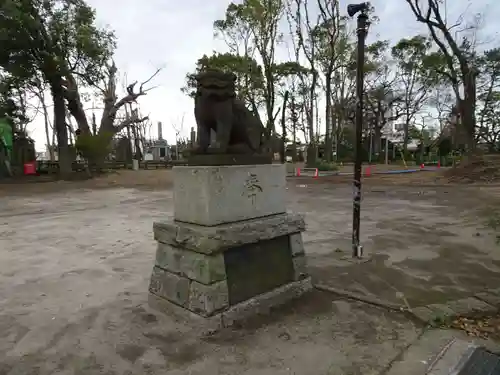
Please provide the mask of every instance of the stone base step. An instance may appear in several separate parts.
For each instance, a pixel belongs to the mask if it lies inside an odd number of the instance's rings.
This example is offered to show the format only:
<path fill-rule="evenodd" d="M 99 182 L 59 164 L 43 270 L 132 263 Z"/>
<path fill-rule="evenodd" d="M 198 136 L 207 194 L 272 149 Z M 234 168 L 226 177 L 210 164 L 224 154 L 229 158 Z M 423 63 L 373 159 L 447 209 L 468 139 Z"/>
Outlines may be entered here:
<path fill-rule="evenodd" d="M 487 350 L 481 347 L 473 350 L 470 356 L 467 352 L 467 354 L 463 356 L 463 360 L 459 365 L 459 369 L 458 375 L 500 375 L 500 356 Z"/>
<path fill-rule="evenodd" d="M 239 321 L 244 320 L 254 315 L 261 314 L 267 314 L 273 308 L 300 297 L 313 289 L 312 282 L 310 277 L 303 280 L 292 282 L 268 292 L 254 297 L 250 299 L 230 307 L 224 311 L 208 317 L 204 317 L 194 313 L 165 299 L 150 293 L 148 299 L 148 303 L 151 309 L 168 315 L 173 318 L 197 329 L 203 334 L 208 333 L 212 333 L 222 328 L 228 327 Z"/>
<path fill-rule="evenodd" d="M 480 339 L 476 340 L 466 336 L 461 332 L 449 330 L 433 330 L 426 332 L 402 354 L 400 358 L 394 362 L 385 375 L 500 375 L 500 356 L 494 354 L 499 348 L 491 342 Z"/>

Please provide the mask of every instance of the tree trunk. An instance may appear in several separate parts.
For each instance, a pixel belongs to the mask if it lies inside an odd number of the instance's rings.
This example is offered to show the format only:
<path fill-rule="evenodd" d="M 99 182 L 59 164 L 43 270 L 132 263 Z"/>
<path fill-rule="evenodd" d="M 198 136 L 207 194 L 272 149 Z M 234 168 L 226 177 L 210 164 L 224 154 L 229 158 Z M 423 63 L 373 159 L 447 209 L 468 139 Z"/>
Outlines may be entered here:
<path fill-rule="evenodd" d="M 316 71 L 313 71 L 312 80 L 311 86 L 309 92 L 309 108 L 306 108 L 307 112 L 307 118 L 309 134 L 309 144 L 307 148 L 307 163 L 310 167 L 316 163 L 317 155 L 317 146 L 315 134 L 314 129 L 314 119 L 315 107 L 314 109 L 315 100 L 314 96 L 318 75 Z"/>
<path fill-rule="evenodd" d="M 403 143 L 403 153 L 406 155 L 407 150 L 409 141 L 409 116 L 407 115 L 405 119 L 404 127 L 403 131 L 404 133 L 403 138 L 404 136 Z"/>
<path fill-rule="evenodd" d="M 331 81 L 331 77 L 327 76 L 326 79 L 326 84 L 325 93 L 326 97 L 325 116 L 326 129 L 325 138 L 325 146 L 324 155 L 327 162 L 331 162 L 333 154 L 333 117 L 331 93 L 332 92 Z"/>
<path fill-rule="evenodd" d="M 50 139 L 49 130 L 50 126 L 49 121 L 49 115 L 47 106 L 45 102 L 45 96 L 42 90 L 40 90 L 40 99 L 44 116 L 44 122 L 46 138 L 46 145 L 48 152 L 49 150 L 50 161 L 55 161 L 54 149 L 53 144 Z"/>
<path fill-rule="evenodd" d="M 382 134 L 381 129 L 382 125 L 377 124 L 374 129 L 373 146 L 373 153 L 376 158 L 374 159 L 378 160 L 378 157 L 380 153 L 381 147 L 381 136 Z"/>
<path fill-rule="evenodd" d="M 274 112 L 273 114 L 275 98 L 274 93 L 274 82 L 273 73 L 271 70 L 271 64 L 269 63 L 266 64 L 266 60 L 264 60 L 264 74 L 266 78 L 266 89 L 264 94 L 266 107 L 267 117 L 267 139 L 271 140 L 274 133 L 275 133 L 274 118 Z"/>
<path fill-rule="evenodd" d="M 97 135 L 97 127 L 95 114 L 93 111 L 92 116 L 92 135 Z"/>
<path fill-rule="evenodd" d="M 298 161 L 297 152 L 297 129 L 298 115 L 296 110 L 295 95 L 291 95 L 290 104 L 290 114 L 292 125 L 292 160 L 294 163 Z"/>
<path fill-rule="evenodd" d="M 474 153 L 476 146 L 475 136 L 476 126 L 475 110 L 476 102 L 476 89 L 474 72 L 469 71 L 464 76 L 464 99 L 459 100 L 459 109 L 461 117 L 461 122 L 466 138 L 466 143 L 468 148 L 468 152 Z"/>
<path fill-rule="evenodd" d="M 72 146 L 74 146 L 75 142 L 74 135 L 75 134 L 74 131 L 73 125 L 71 119 L 71 115 L 66 111 L 67 124 L 68 132 L 68 136 L 69 144 Z"/>
<path fill-rule="evenodd" d="M 132 153 L 133 148 L 132 143 L 132 138 L 130 126 L 127 126 L 126 129 L 127 135 L 127 139 L 128 149 L 132 152 L 127 152 L 126 156 L 126 160 L 128 163 L 132 163 L 133 155 L 133 151 Z"/>
<path fill-rule="evenodd" d="M 68 102 L 68 109 L 70 113 L 75 119 L 78 128 L 81 132 L 81 134 L 91 134 L 91 132 L 85 112 L 82 105 L 76 81 L 72 75 L 68 75 L 66 83 L 68 87 L 65 95 Z"/>
<path fill-rule="evenodd" d="M 109 133 L 113 134 L 112 135 L 116 134 L 116 129 L 114 125 L 116 114 L 114 114 L 113 108 L 108 106 L 106 103 L 104 108 L 100 124 L 98 131 L 98 134 Z"/>
<path fill-rule="evenodd" d="M 60 79 L 51 84 L 51 91 L 54 107 L 54 127 L 57 138 L 58 149 L 59 171 L 61 178 L 65 179 L 69 177 L 72 171 L 72 162 L 68 144 L 68 132 L 66 122 L 66 115 L 64 93 L 60 83 Z"/>
<path fill-rule="evenodd" d="M 134 143 L 135 149 L 134 159 L 138 160 L 142 160 L 143 158 L 141 149 L 140 144 L 139 136 L 138 135 L 137 129 L 134 125 L 132 128 L 132 130 L 134 139 Z"/>
<path fill-rule="evenodd" d="M 281 124 L 282 130 L 282 137 L 280 151 L 280 160 L 283 165 L 286 161 L 286 135 L 287 137 L 286 130 L 286 111 L 289 94 L 289 91 L 286 91 L 284 95 L 282 110 Z"/>

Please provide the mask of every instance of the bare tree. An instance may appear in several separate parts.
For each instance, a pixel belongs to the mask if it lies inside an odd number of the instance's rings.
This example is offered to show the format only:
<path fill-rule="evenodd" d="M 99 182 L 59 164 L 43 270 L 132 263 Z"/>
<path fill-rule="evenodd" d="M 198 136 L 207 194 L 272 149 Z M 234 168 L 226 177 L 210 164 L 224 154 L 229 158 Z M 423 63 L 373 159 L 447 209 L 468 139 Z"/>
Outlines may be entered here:
<path fill-rule="evenodd" d="M 120 99 L 117 96 L 117 67 L 113 62 L 107 66 L 107 72 L 105 80 L 101 84 L 97 83 L 92 83 L 99 91 L 102 94 L 104 106 L 99 128 L 97 132 L 99 134 L 107 133 L 113 135 L 119 132 L 127 126 L 137 124 L 147 119 L 134 116 L 129 116 L 116 123 L 118 112 L 127 104 L 136 103 L 138 98 L 147 94 L 148 92 L 156 87 L 144 87 L 159 74 L 162 68 L 159 68 L 148 78 L 139 85 L 138 92 L 136 89 L 138 82 L 134 82 L 126 87 L 127 94 Z M 64 83 L 65 89 L 65 96 L 68 102 L 68 108 L 71 114 L 75 119 L 82 134 L 91 134 L 91 132 L 85 112 L 82 103 L 76 80 L 70 76 Z"/>
<path fill-rule="evenodd" d="M 308 0 L 294 0 L 295 8 L 292 10 L 292 4 L 288 4 L 287 11 L 287 15 L 289 19 L 290 27 L 292 29 L 291 21 L 293 21 L 295 29 L 292 35 L 296 37 L 295 48 L 296 62 L 298 63 L 300 59 L 300 50 L 309 62 L 310 70 L 310 77 L 304 74 L 300 75 L 301 83 L 301 93 L 304 99 L 303 103 L 308 132 L 307 162 L 310 163 L 315 161 L 317 157 L 317 135 L 315 135 L 315 114 L 316 90 L 318 85 L 319 73 L 317 67 L 318 48 L 317 37 L 317 33 L 314 28 L 319 22 L 320 17 L 318 16 L 315 23 L 310 21 L 310 12 Z"/>
<path fill-rule="evenodd" d="M 341 55 L 339 49 L 344 47 L 338 43 L 340 34 L 339 32 L 342 27 L 341 22 L 338 0 L 317 0 L 320 13 L 320 23 L 317 25 L 316 30 L 320 44 L 320 67 L 323 73 L 325 81 L 325 124 L 326 128 L 325 133 L 325 154 L 327 161 L 331 161 L 333 148 L 333 138 L 335 124 L 333 120 L 333 113 L 332 96 L 333 90 L 332 86 L 334 69 L 338 68 L 337 64 Z"/>
<path fill-rule="evenodd" d="M 465 131 L 467 146 L 470 152 L 474 151 L 476 143 L 475 139 L 476 123 L 475 111 L 476 103 L 476 80 L 477 72 L 470 54 L 471 41 L 464 37 L 461 44 L 456 41 L 452 34 L 453 30 L 462 24 L 463 16 L 452 26 L 447 25 L 447 20 L 443 17 L 441 6 L 443 1 L 437 0 L 406 0 L 417 19 L 417 21 L 426 24 L 433 40 L 439 48 L 444 58 L 445 65 L 445 69 L 439 69 L 439 73 L 446 77 L 450 83 L 455 93 L 461 125 Z M 461 87 L 464 91 L 461 95 Z M 425 7 L 421 4 L 425 2 Z"/>

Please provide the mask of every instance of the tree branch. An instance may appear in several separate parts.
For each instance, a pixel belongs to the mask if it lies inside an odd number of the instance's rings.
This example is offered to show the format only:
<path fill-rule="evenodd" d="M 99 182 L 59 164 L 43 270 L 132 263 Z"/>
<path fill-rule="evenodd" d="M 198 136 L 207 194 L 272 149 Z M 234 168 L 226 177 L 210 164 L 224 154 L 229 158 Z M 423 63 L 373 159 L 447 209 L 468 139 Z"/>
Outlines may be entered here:
<path fill-rule="evenodd" d="M 162 69 L 158 68 L 148 79 L 141 83 L 139 88 L 139 92 L 134 92 L 134 89 L 138 82 L 136 81 L 131 84 L 127 86 L 126 91 L 127 91 L 127 95 L 118 101 L 114 106 L 115 112 L 119 109 L 124 105 L 128 103 L 137 102 L 137 98 L 144 95 L 149 91 L 150 91 L 158 86 L 149 87 L 151 88 L 144 89 L 144 85 L 150 82 Z"/>
<path fill-rule="evenodd" d="M 149 118 L 149 116 L 144 116 L 146 117 L 139 118 L 135 117 L 131 117 L 122 121 L 120 124 L 116 125 L 115 126 L 116 133 L 120 132 L 122 129 L 128 126 L 138 124 L 148 120 Z"/>

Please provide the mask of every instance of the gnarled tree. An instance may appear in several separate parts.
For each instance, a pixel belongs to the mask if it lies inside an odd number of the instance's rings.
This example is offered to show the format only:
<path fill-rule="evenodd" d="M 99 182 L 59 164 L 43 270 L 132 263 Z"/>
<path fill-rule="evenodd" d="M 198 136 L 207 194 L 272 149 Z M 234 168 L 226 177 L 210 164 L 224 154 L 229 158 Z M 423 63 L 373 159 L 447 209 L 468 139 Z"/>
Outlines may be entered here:
<path fill-rule="evenodd" d="M 131 111 L 122 119 L 118 119 L 118 114 L 121 109 L 126 110 L 126 105 L 137 102 L 138 98 L 147 94 L 147 92 L 155 87 L 146 87 L 153 78 L 159 73 L 161 69 L 157 69 L 150 77 L 141 83 L 137 90 L 138 82 L 134 82 L 126 87 L 126 94 L 118 100 L 117 91 L 117 70 L 116 66 L 113 62 L 106 65 L 107 73 L 103 75 L 101 82 L 88 82 L 98 89 L 98 92 L 101 94 L 104 106 L 99 126 L 95 133 L 91 131 L 80 97 L 78 90 L 78 85 L 75 80 L 67 80 L 64 82 L 65 94 L 70 112 L 77 122 L 80 132 L 79 141 L 77 145 L 87 159 L 98 165 L 102 162 L 112 138 L 124 128 L 142 123 L 149 118 L 139 116 L 138 111 Z"/>
<path fill-rule="evenodd" d="M 442 13 L 443 11 L 443 4 L 441 0 L 406 0 L 418 21 L 426 25 L 434 42 L 438 47 L 445 59 L 446 65 L 446 69 L 440 70 L 440 73 L 449 80 L 455 94 L 460 120 L 460 125 L 463 127 L 469 152 L 475 151 L 476 141 L 475 133 L 476 131 L 476 84 L 477 70 L 469 52 L 470 42 L 467 38 L 463 38 L 461 43 L 457 42 L 452 35 L 452 28 L 458 26 L 459 23 L 450 27 Z"/>
<path fill-rule="evenodd" d="M 39 74 L 48 85 L 54 105 L 54 127 L 56 132 L 59 152 L 60 172 L 64 176 L 71 172 L 71 157 L 68 147 L 68 131 L 66 121 L 66 99 L 64 82 L 70 81 L 74 74 L 84 72 L 88 76 L 92 76 L 110 56 L 114 46 L 113 34 L 95 27 L 95 12 L 82 0 L 30 0 L 18 1 L 10 0 L 2 2 L 2 12 L 0 12 L 0 33 L 2 37 L 2 48 L 0 52 L 0 66 L 11 75 L 28 82 Z"/>

